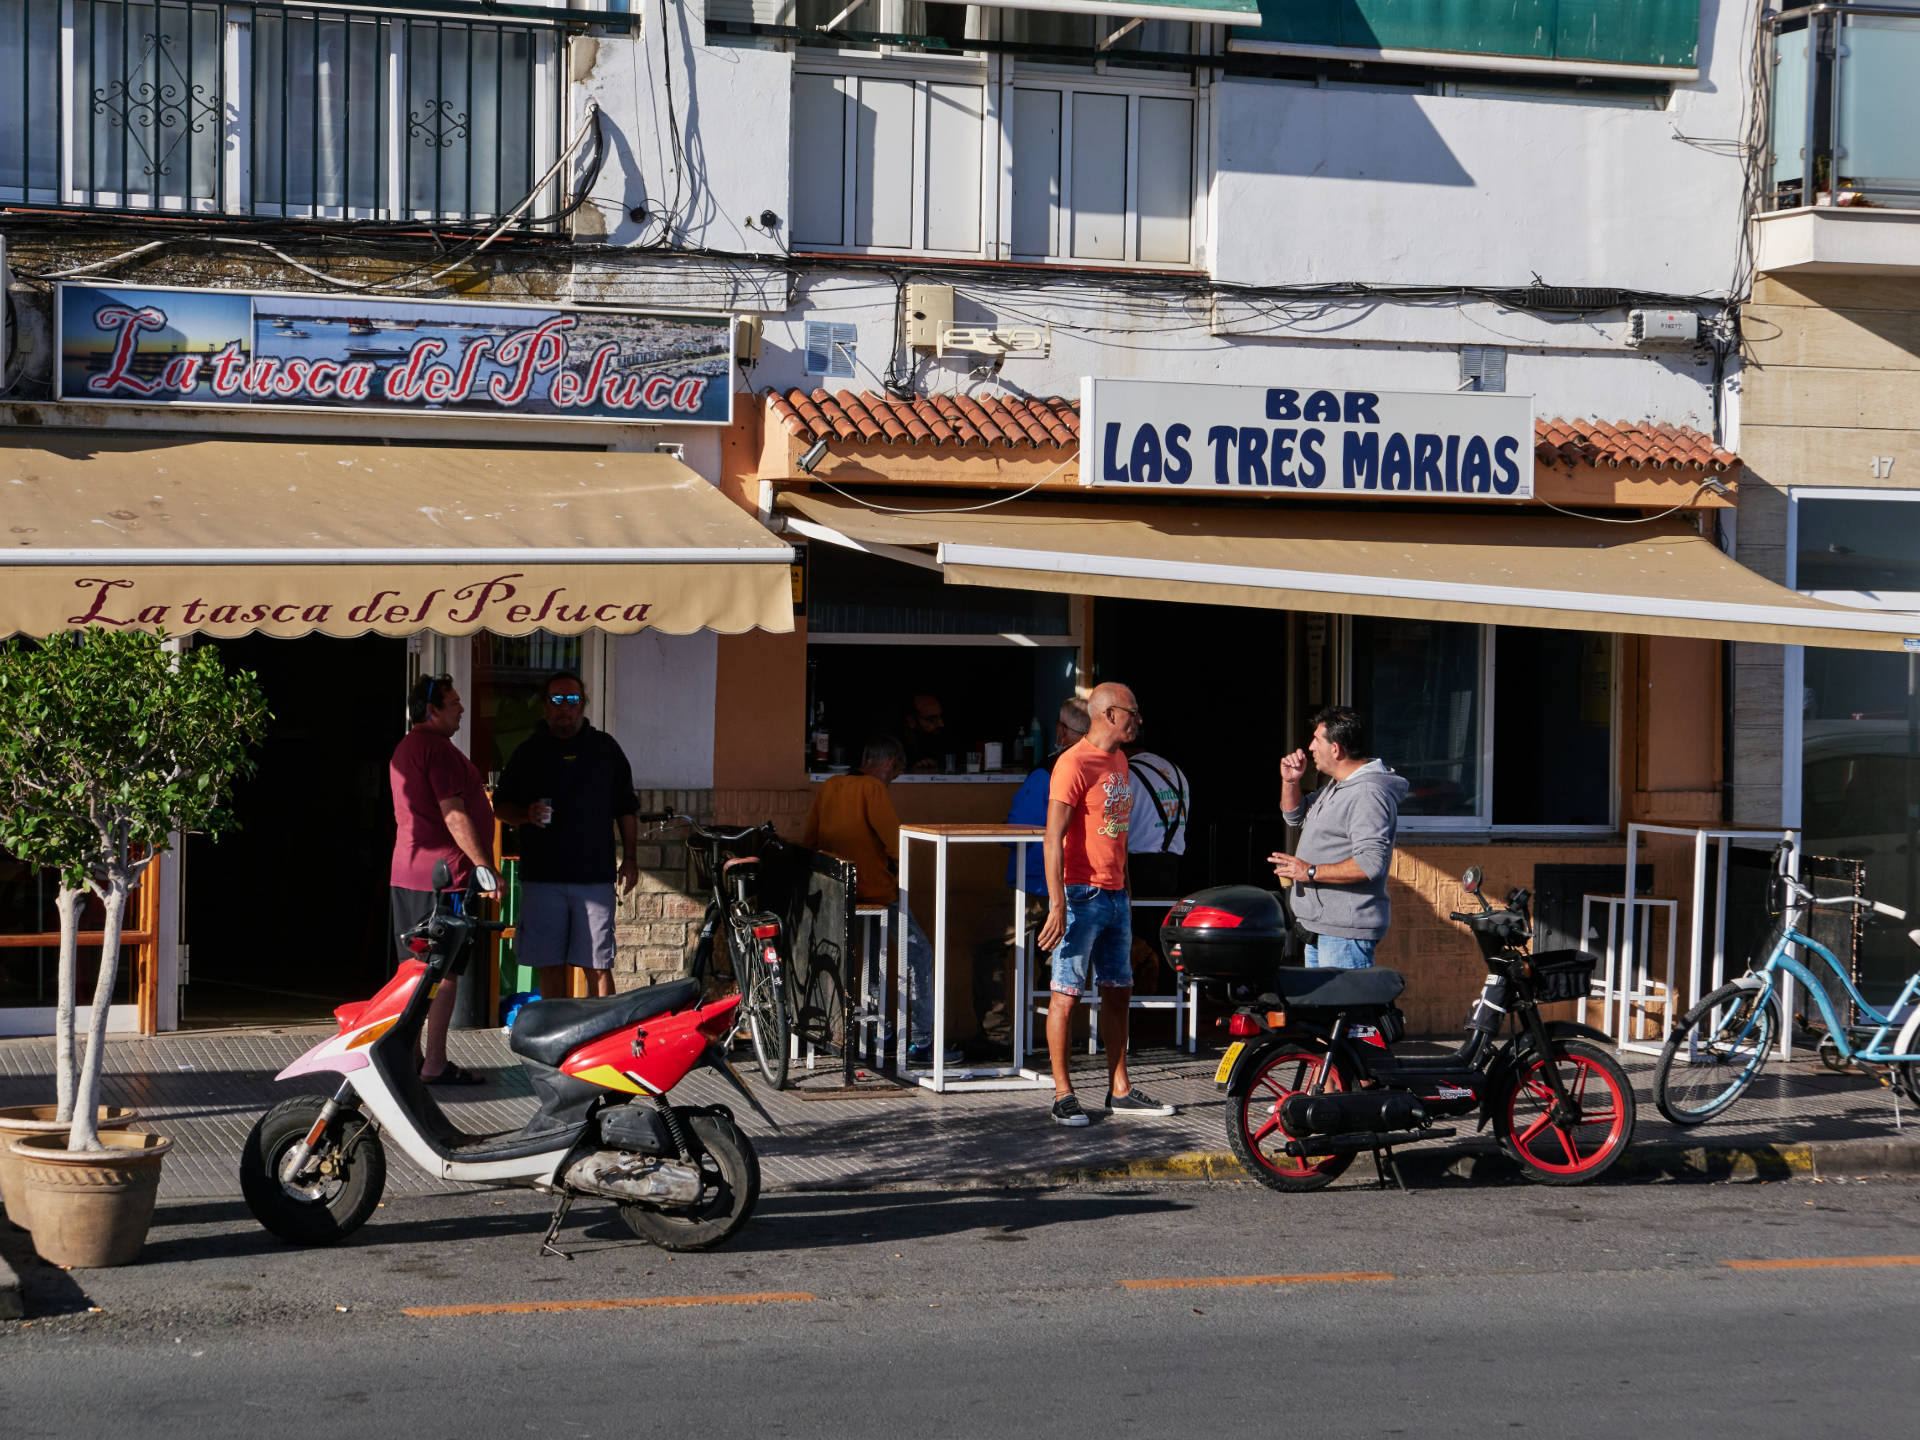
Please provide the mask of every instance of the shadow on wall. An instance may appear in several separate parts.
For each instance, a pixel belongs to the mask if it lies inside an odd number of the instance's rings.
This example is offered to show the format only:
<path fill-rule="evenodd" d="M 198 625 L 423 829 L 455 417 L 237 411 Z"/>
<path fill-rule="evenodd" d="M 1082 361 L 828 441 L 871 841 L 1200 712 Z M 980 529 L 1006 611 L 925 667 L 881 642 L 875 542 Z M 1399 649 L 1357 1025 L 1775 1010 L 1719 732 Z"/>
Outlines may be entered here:
<path fill-rule="evenodd" d="M 1472 188 L 1476 183 L 1418 103 L 1420 96 L 1369 90 L 1337 95 L 1284 81 L 1230 81 L 1222 84 L 1221 165 L 1222 172 Z M 1243 86 L 1258 87 L 1261 93 L 1236 106 L 1227 102 L 1227 94 Z"/>

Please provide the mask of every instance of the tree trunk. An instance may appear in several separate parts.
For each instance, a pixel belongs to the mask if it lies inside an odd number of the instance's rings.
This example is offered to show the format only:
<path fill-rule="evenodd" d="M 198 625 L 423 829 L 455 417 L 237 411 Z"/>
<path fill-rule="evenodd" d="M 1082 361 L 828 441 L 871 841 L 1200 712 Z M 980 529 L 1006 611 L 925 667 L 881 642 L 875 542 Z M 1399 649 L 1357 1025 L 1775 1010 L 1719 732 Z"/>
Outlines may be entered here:
<path fill-rule="evenodd" d="M 111 870 L 102 898 L 104 907 L 103 935 L 98 980 L 96 985 L 85 1055 L 79 1078 L 67 1148 L 74 1151 L 103 1149 L 97 1135 L 98 1080 L 102 1071 L 109 1010 L 119 967 L 120 935 L 130 884 L 123 862 Z"/>
<path fill-rule="evenodd" d="M 55 900 L 60 925 L 55 1036 L 56 1044 L 56 1077 L 57 1121 L 66 1122 L 72 1119 L 76 1078 L 75 1065 L 75 997 L 77 986 L 78 919 L 81 899 L 86 892 L 84 888 L 70 888 L 62 881 Z"/>

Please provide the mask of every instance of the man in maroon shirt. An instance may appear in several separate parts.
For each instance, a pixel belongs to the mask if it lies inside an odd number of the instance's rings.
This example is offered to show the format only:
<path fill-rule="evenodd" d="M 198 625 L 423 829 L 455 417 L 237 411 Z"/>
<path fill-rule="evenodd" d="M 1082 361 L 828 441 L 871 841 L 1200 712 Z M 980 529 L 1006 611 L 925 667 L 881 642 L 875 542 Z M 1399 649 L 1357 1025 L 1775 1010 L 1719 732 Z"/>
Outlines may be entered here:
<path fill-rule="evenodd" d="M 449 676 L 421 676 L 408 698 L 412 728 L 395 749 L 389 765 L 397 832 L 390 874 L 391 913 L 399 960 L 412 958 L 405 934 L 431 914 L 434 903 L 432 875 L 438 861 L 448 861 L 454 886 L 464 886 L 477 866 L 490 866 L 495 820 L 481 774 L 449 738 L 458 731 L 465 707 Z M 445 1045 L 457 989 L 447 982 L 433 1000 L 425 1029 L 421 1075 L 426 1084 L 479 1084 L 485 1077 L 449 1061 Z"/>

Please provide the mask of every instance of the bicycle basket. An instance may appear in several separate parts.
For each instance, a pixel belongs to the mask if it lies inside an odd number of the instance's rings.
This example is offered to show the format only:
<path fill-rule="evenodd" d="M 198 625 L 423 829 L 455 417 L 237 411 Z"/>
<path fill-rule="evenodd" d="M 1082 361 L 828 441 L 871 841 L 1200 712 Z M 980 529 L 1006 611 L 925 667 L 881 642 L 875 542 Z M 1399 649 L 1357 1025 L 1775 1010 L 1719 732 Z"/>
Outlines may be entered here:
<path fill-rule="evenodd" d="M 1589 996 L 1593 972 L 1598 962 L 1596 956 L 1580 954 L 1571 958 L 1535 965 L 1533 982 L 1534 998 L 1541 1003 L 1580 1000 Z"/>

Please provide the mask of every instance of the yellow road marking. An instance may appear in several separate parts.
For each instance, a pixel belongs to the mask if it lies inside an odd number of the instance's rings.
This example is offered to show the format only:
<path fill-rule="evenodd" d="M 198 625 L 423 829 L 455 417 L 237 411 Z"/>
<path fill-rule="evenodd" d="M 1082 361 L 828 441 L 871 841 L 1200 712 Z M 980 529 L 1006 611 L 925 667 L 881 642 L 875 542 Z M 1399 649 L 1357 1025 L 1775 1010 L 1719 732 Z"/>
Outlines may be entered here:
<path fill-rule="evenodd" d="M 1828 1268 L 1855 1268 L 1920 1266 L 1920 1255 L 1898 1256 L 1864 1256 L 1817 1258 L 1742 1260 L 1730 1260 L 1723 1262 L 1728 1268 L 1745 1271 L 1759 1271 Z"/>
<path fill-rule="evenodd" d="M 1122 1280 L 1121 1287 L 1132 1290 L 1247 1287 L 1252 1286 L 1319 1283 L 1383 1282 L 1395 1279 L 1392 1274 L 1380 1272 L 1333 1272 L 1229 1277 L 1186 1277 Z"/>
<path fill-rule="evenodd" d="M 756 1293 L 516 1302 L 506 1303 L 405 1307 L 402 1313 L 411 1317 L 421 1318 L 633 1309 L 813 1302 L 817 1297 L 807 1292 L 762 1292 Z"/>

